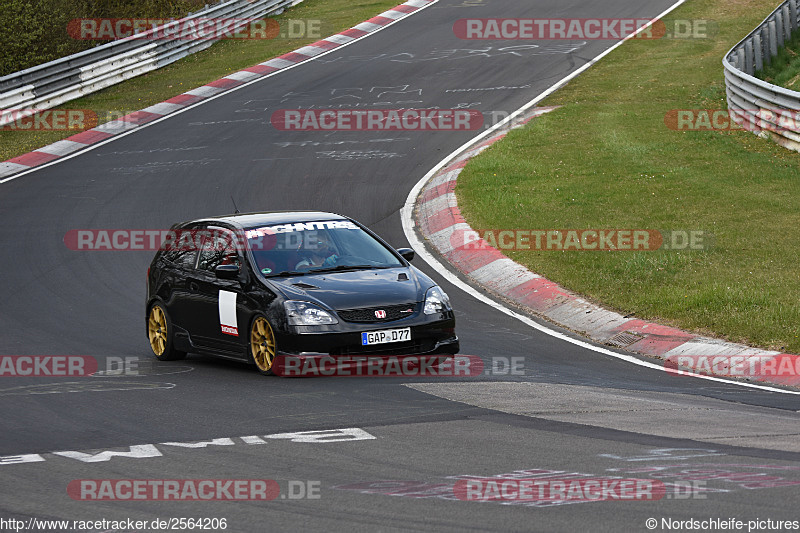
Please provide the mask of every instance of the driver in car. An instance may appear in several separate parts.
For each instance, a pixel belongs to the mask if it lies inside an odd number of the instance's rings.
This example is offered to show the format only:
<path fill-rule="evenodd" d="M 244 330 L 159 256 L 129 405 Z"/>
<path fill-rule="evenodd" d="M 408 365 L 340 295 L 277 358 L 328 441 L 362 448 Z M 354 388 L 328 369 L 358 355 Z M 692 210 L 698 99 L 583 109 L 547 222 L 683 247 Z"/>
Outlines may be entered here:
<path fill-rule="evenodd" d="M 301 240 L 301 247 L 305 244 L 304 249 L 298 250 L 302 257 L 295 267 L 295 270 L 302 270 L 317 267 L 331 267 L 335 265 L 336 261 L 339 257 L 331 244 L 327 235 L 319 231 L 316 238 L 306 239 Z"/>

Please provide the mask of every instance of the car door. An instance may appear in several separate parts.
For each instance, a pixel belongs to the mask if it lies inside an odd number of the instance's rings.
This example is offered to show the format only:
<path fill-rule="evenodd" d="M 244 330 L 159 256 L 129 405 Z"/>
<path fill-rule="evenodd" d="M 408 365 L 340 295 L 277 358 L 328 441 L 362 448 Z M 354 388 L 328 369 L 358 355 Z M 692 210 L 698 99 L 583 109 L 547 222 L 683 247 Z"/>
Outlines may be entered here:
<path fill-rule="evenodd" d="M 217 278 L 215 272 L 217 266 L 223 264 L 236 264 L 243 268 L 244 264 L 243 252 L 236 247 L 236 240 L 231 229 L 220 226 L 209 225 L 203 235 L 198 257 L 197 267 L 189 281 L 189 288 L 196 294 L 199 305 L 199 312 L 195 318 L 196 342 L 215 351 L 243 356 L 243 343 L 246 342 L 247 324 L 242 325 L 241 320 L 246 316 L 245 305 L 245 298 L 239 278 L 230 280 Z"/>
<path fill-rule="evenodd" d="M 171 238 L 162 245 L 165 250 L 162 256 L 164 269 L 168 278 L 165 282 L 170 288 L 166 303 L 168 311 L 175 326 L 190 333 L 197 313 L 197 296 L 189 290 L 188 281 L 194 274 L 197 261 L 198 250 L 193 238 L 197 225 L 178 227 L 171 230 Z"/>

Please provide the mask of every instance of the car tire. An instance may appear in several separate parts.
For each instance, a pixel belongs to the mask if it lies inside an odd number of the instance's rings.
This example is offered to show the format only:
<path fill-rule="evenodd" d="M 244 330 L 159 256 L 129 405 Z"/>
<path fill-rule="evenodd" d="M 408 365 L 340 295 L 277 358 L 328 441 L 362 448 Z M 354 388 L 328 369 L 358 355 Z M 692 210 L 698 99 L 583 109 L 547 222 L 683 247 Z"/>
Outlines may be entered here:
<path fill-rule="evenodd" d="M 248 348 L 248 358 L 252 365 L 253 363 L 260 373 L 266 375 L 272 375 L 275 356 L 277 352 L 277 345 L 273 328 L 267 319 L 264 315 L 257 315 L 253 320 L 250 326 Z"/>
<path fill-rule="evenodd" d="M 173 325 L 171 319 L 164 306 L 159 301 L 151 306 L 148 315 L 148 337 L 152 351 L 157 359 L 161 361 L 166 361 L 179 360 L 185 358 L 187 354 L 174 348 L 174 344 Z"/>

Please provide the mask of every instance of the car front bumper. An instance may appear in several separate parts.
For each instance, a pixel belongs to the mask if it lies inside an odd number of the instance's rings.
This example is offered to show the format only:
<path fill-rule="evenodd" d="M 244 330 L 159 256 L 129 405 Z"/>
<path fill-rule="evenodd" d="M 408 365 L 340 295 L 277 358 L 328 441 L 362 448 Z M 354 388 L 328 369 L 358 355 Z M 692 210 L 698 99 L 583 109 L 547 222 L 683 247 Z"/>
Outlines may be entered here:
<path fill-rule="evenodd" d="M 292 326 L 277 332 L 277 347 L 280 353 L 292 355 L 307 353 L 338 355 L 408 355 L 431 354 L 456 354 L 459 349 L 459 342 L 455 332 L 455 319 L 452 312 L 436 316 L 419 315 L 400 320 L 377 323 L 360 323 L 341 321 L 337 324 L 326 326 Z M 366 345 L 362 345 L 362 333 L 410 328 L 410 341 Z"/>

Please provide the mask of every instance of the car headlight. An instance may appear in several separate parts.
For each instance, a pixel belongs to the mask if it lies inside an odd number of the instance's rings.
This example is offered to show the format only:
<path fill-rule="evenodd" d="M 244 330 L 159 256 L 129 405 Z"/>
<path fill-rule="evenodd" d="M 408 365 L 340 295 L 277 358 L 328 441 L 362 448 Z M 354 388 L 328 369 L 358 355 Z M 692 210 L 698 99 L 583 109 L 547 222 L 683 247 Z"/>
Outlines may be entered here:
<path fill-rule="evenodd" d="M 449 298 L 445 292 L 438 286 L 436 286 L 429 288 L 425 296 L 424 313 L 427 315 L 445 312 L 451 309 Z"/>
<path fill-rule="evenodd" d="M 338 320 L 329 312 L 314 304 L 308 302 L 298 301 L 286 301 L 284 304 L 289 325 L 306 326 L 337 324 Z"/>

